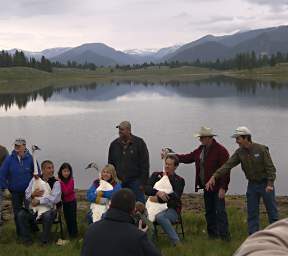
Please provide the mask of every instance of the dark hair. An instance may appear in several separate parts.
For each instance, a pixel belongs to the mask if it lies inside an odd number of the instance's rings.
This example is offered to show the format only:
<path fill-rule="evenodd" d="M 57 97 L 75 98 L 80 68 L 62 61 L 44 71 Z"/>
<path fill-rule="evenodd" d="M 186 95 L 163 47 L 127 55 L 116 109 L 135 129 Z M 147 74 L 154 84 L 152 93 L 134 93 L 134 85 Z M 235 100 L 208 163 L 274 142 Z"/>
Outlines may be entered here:
<path fill-rule="evenodd" d="M 52 161 L 50 160 L 44 160 L 41 164 L 41 170 L 45 169 L 46 165 L 50 164 L 54 165 Z"/>
<path fill-rule="evenodd" d="M 131 214 L 135 208 L 136 199 L 135 195 L 132 190 L 131 190 L 127 188 L 123 188 L 125 189 L 121 189 L 114 193 L 111 200 L 110 208 L 112 208 L 120 210 L 125 212 Z"/>
<path fill-rule="evenodd" d="M 178 167 L 179 163 L 179 158 L 175 155 L 169 155 L 165 158 L 165 162 L 167 159 L 170 159 L 174 161 L 174 166 Z"/>
<path fill-rule="evenodd" d="M 252 138 L 251 135 L 241 135 L 238 137 L 243 137 L 241 138 L 246 139 L 250 142 L 252 142 Z"/>
<path fill-rule="evenodd" d="M 59 169 L 58 173 L 58 177 L 64 182 L 68 182 L 73 176 L 72 167 L 69 163 L 66 162 L 62 164 Z M 64 178 L 62 173 L 63 169 L 69 169 L 70 173 L 68 177 L 66 178 Z"/>

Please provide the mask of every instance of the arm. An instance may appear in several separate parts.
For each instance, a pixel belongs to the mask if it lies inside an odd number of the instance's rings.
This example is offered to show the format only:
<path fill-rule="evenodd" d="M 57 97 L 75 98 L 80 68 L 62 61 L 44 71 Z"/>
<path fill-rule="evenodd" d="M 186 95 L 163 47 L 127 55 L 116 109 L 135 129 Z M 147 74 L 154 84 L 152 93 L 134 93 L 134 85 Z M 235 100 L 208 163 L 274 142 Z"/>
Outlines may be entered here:
<path fill-rule="evenodd" d="M 223 176 L 229 174 L 231 169 L 236 166 L 240 163 L 240 159 L 236 151 L 228 160 L 225 164 L 224 164 L 214 173 L 212 177 L 215 177 L 213 178 L 218 179 Z"/>
<path fill-rule="evenodd" d="M 184 190 L 185 184 L 185 180 L 183 179 L 179 179 L 175 184 L 173 190 L 174 190 L 173 193 L 169 194 L 169 199 L 180 200 Z"/>
<path fill-rule="evenodd" d="M 146 184 L 144 190 L 145 188 L 145 194 L 148 196 L 155 196 L 158 191 L 159 190 L 154 189 L 153 187 L 154 185 L 157 181 L 157 173 L 153 173 L 148 180 Z"/>
<path fill-rule="evenodd" d="M 143 141 L 145 140 L 141 140 L 140 149 L 140 162 L 141 176 L 140 178 L 142 185 L 145 185 L 149 177 L 149 170 L 150 166 L 149 161 L 149 153 L 145 142 Z"/>
<path fill-rule="evenodd" d="M 175 155 L 179 158 L 179 162 L 182 163 L 189 164 L 195 162 L 195 151 L 194 151 L 192 152 L 191 152 L 187 154 L 177 154 Z"/>
<path fill-rule="evenodd" d="M 113 154 L 113 142 L 112 142 L 109 147 L 108 159 L 108 163 L 111 164 L 115 166 Z"/>
<path fill-rule="evenodd" d="M 220 188 L 224 189 L 226 191 L 228 190 L 228 186 L 230 181 L 230 170 L 229 172 L 220 178 L 219 181 Z M 219 152 L 219 165 L 222 166 L 224 165 L 229 158 L 229 154 L 227 150 L 225 148 L 221 148 L 223 149 Z"/>
<path fill-rule="evenodd" d="M 263 153 L 264 163 L 265 169 L 267 173 L 268 184 L 266 185 L 270 186 L 273 186 L 274 182 L 276 178 L 276 169 L 274 165 L 270 155 L 269 150 L 266 146 L 265 149 Z"/>
<path fill-rule="evenodd" d="M 106 198 L 111 199 L 113 194 L 114 193 L 121 189 L 122 187 L 122 186 L 119 182 L 118 184 L 114 186 L 113 190 L 105 191 L 103 191 L 103 197 Z"/>
<path fill-rule="evenodd" d="M 51 192 L 48 196 L 42 197 L 40 200 L 40 204 L 43 205 L 47 205 L 51 207 L 52 207 L 61 201 L 61 188 L 59 180 L 58 182 L 57 180 L 54 184 L 53 188 Z"/>
<path fill-rule="evenodd" d="M 87 200 L 92 203 L 95 203 L 97 194 L 96 187 L 93 183 L 87 192 L 86 197 L 87 195 Z"/>
<path fill-rule="evenodd" d="M 32 177 L 31 181 L 30 181 L 28 186 L 25 191 L 25 197 L 28 202 L 31 202 L 32 198 L 32 188 L 34 180 Z"/>

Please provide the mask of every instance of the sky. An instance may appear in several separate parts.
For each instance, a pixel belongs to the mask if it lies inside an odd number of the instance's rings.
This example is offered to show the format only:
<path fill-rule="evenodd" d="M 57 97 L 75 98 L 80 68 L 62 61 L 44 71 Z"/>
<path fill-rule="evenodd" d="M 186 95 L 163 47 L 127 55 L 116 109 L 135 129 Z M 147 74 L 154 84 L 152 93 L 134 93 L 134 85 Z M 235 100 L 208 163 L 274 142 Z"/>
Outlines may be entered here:
<path fill-rule="evenodd" d="M 288 0 L 112 0 L 22 0 L 0 0 L 0 49 L 7 49 L 18 48 L 33 51 L 40 51 L 48 48 L 59 47 L 74 47 L 85 43 L 102 42 L 118 50 L 137 49 L 156 49 L 190 42 L 208 34 L 223 35 L 254 29 L 288 24 Z"/>

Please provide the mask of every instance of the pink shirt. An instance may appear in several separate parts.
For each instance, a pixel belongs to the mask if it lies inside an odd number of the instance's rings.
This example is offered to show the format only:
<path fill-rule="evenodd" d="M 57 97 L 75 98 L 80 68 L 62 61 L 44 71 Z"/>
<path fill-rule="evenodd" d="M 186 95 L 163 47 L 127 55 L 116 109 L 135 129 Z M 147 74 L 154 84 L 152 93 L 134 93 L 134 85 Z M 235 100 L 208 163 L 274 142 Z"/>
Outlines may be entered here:
<path fill-rule="evenodd" d="M 74 189 L 74 179 L 72 178 L 66 183 L 65 183 L 62 181 L 60 181 L 62 194 L 63 196 L 63 202 L 70 202 L 76 200 L 76 195 Z"/>

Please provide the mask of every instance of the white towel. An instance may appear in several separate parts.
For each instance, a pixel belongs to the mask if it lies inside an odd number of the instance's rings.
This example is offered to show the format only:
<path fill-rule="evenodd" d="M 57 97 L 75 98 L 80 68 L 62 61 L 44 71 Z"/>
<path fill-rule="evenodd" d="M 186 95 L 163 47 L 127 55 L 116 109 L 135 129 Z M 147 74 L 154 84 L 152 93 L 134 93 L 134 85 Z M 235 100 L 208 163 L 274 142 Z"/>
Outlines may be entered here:
<path fill-rule="evenodd" d="M 93 222 L 99 221 L 104 213 L 106 212 L 108 208 L 108 204 L 104 205 L 93 203 L 90 206 L 90 208 L 92 212 L 92 216 Z M 104 180 L 100 180 L 100 183 L 97 189 L 96 188 L 97 193 L 99 191 L 108 191 L 113 190 L 113 186 L 108 182 Z"/>
<path fill-rule="evenodd" d="M 164 203 L 152 202 L 149 197 L 146 203 L 146 206 L 148 214 L 148 219 L 152 222 L 156 221 L 155 220 L 156 215 L 160 213 L 161 212 L 165 211 L 168 207 L 167 208 L 167 203 Z M 153 188 L 159 191 L 164 192 L 167 194 L 169 194 L 173 192 L 173 189 L 171 184 L 167 175 L 164 175 L 159 181 L 154 184 Z"/>

